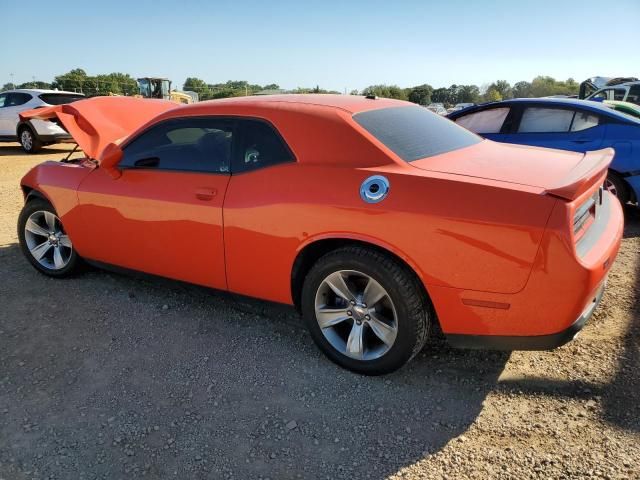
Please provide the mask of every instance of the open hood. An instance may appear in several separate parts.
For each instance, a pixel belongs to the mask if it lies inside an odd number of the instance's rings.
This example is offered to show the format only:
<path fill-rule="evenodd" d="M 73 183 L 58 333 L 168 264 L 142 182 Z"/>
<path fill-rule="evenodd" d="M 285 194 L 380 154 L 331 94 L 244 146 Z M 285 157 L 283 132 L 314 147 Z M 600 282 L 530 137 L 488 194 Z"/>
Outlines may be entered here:
<path fill-rule="evenodd" d="M 20 118 L 24 120 L 33 119 L 46 120 L 57 119 L 62 126 L 66 129 L 89 158 L 98 159 L 102 151 L 109 143 L 114 142 L 132 133 L 158 115 L 178 106 L 174 103 L 169 101 L 128 97 L 117 97 L 96 97 L 67 104 L 30 110 L 20 113 Z"/>

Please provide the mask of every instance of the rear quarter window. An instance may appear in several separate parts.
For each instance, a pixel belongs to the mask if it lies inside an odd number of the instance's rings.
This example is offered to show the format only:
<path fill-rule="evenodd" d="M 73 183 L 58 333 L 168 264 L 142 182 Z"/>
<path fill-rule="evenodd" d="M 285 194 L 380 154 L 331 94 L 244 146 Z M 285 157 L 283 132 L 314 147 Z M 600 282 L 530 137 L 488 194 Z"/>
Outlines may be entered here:
<path fill-rule="evenodd" d="M 85 98 L 83 95 L 73 94 L 51 93 L 48 93 L 39 95 L 39 98 L 44 102 L 50 105 L 59 105 L 71 103 L 75 101 L 80 100 Z"/>
<path fill-rule="evenodd" d="M 493 108 L 468 114 L 460 117 L 455 120 L 457 124 L 473 132 L 481 134 L 499 133 L 510 110 L 510 107 L 501 107 L 499 108 Z"/>
<path fill-rule="evenodd" d="M 404 106 L 379 109 L 358 113 L 353 116 L 355 121 L 378 140 L 402 159 L 409 162 L 463 148 L 479 143 L 482 139 L 473 133 L 459 126 L 447 119 L 429 111 L 425 108 L 416 106 Z"/>

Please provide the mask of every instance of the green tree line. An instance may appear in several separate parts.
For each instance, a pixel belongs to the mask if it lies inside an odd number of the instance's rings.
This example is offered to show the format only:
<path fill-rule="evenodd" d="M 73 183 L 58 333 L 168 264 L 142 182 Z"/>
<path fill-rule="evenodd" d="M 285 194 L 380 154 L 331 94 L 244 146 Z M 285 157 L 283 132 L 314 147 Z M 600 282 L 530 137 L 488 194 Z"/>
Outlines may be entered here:
<path fill-rule="evenodd" d="M 117 95 L 134 95 L 139 93 L 136 79 L 127 74 L 117 72 L 92 76 L 88 75 L 83 69 L 78 68 L 70 71 L 64 74 L 56 76 L 51 83 L 40 81 L 36 81 L 28 82 L 13 86 L 9 83 L 4 85 L 2 90 L 14 88 L 28 88 L 55 89 L 83 93 L 88 96 L 94 96 L 114 94 Z"/>
<path fill-rule="evenodd" d="M 513 86 L 504 80 L 495 81 L 486 87 L 483 92 L 477 85 L 452 85 L 447 88 L 434 88 L 428 84 L 406 88 L 402 88 L 396 85 L 373 85 L 366 88 L 360 93 L 364 95 L 375 95 L 382 97 L 406 100 L 423 105 L 435 102 L 451 105 L 459 103 L 476 103 L 492 101 L 498 101 L 513 98 L 534 98 L 555 95 L 578 95 L 579 85 L 574 79 L 570 78 L 565 81 L 560 81 L 548 76 L 537 76 L 531 82 L 523 81 L 517 82 Z M 359 93 L 355 91 L 351 93 Z"/>
<path fill-rule="evenodd" d="M 422 105 L 438 102 L 448 105 L 459 103 L 476 103 L 514 98 L 543 97 L 553 95 L 574 95 L 578 93 L 579 85 L 572 77 L 562 82 L 548 76 L 537 76 L 531 82 L 521 81 L 512 85 L 504 80 L 498 80 L 483 88 L 476 85 L 452 85 L 448 87 L 435 88 L 427 84 L 404 88 L 394 85 L 371 85 L 360 91 L 354 90 L 349 93 L 356 95 L 368 95 L 405 100 Z M 17 88 L 33 88 L 56 89 L 83 93 L 88 96 L 109 95 L 134 95 L 138 93 L 137 80 L 128 74 L 117 72 L 90 76 L 82 69 L 78 68 L 55 77 L 53 82 L 35 81 L 15 85 L 9 82 L 3 85 L 2 90 Z M 188 77 L 183 85 L 183 90 L 198 92 L 201 100 L 250 95 L 263 91 L 281 91 L 279 85 L 273 83 L 265 85 L 253 84 L 246 81 L 230 80 L 224 83 L 209 83 L 197 77 Z M 340 93 L 317 87 L 301 87 L 287 93 Z"/>

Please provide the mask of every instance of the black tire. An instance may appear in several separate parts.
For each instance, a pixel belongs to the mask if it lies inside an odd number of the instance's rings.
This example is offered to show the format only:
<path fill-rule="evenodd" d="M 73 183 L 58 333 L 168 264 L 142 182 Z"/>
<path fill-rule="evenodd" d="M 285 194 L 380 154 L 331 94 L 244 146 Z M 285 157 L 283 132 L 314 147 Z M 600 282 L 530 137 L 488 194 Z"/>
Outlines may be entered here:
<path fill-rule="evenodd" d="M 31 215 L 39 211 L 52 213 L 57 216 L 57 214 L 51 204 L 41 198 L 36 198 L 27 202 L 20 213 L 18 220 L 18 236 L 21 249 L 24 255 L 36 270 L 48 276 L 60 278 L 70 276 L 78 271 L 82 263 L 81 259 L 75 250 L 72 247 L 68 262 L 63 268 L 58 269 L 52 268 L 48 268 L 40 263 L 33 255 L 28 246 L 25 233 L 25 228 L 27 221 Z M 64 232 L 64 225 L 61 230 Z"/>
<path fill-rule="evenodd" d="M 303 317 L 314 341 L 330 360 L 347 369 L 364 375 L 380 375 L 395 371 L 412 359 L 423 347 L 429 337 L 433 316 L 431 305 L 415 274 L 406 266 L 389 255 L 374 249 L 358 246 L 348 246 L 327 253 L 317 261 L 306 276 L 302 290 L 301 303 Z M 389 294 L 397 313 L 397 335 L 393 344 L 387 352 L 380 357 L 370 360 L 362 360 L 351 358 L 333 347 L 323 334 L 316 318 L 315 307 L 316 294 L 323 281 L 328 275 L 341 270 L 354 270 L 363 273 L 376 280 Z"/>
<path fill-rule="evenodd" d="M 20 129 L 18 133 L 18 138 L 23 150 L 27 153 L 36 153 L 41 150 L 43 144 L 41 141 L 31 128 L 25 126 Z"/>
<path fill-rule="evenodd" d="M 621 176 L 614 172 L 610 171 L 607 177 L 606 187 L 608 191 L 616 196 L 622 205 L 624 205 L 629 202 L 630 198 L 629 188 L 626 183 Z"/>

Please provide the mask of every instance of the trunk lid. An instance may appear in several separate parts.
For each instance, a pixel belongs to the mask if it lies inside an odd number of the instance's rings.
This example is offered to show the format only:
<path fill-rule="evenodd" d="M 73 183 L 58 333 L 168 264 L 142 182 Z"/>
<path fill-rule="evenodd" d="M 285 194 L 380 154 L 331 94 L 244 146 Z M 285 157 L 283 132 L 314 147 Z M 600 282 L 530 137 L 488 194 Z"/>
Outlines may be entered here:
<path fill-rule="evenodd" d="M 608 167 L 615 153 L 611 148 L 590 152 L 585 154 L 567 151 L 520 145 L 506 144 L 486 140 L 478 144 L 440 155 L 414 161 L 409 164 L 424 170 L 485 179 L 540 188 L 551 194 L 569 199 L 574 198 L 588 188 L 595 178 L 599 177 Z"/>
<path fill-rule="evenodd" d="M 102 151 L 109 143 L 114 142 L 132 133 L 158 115 L 170 109 L 178 107 L 175 103 L 169 101 L 128 97 L 96 97 L 88 99 L 76 101 L 72 103 L 30 110 L 20 113 L 20 119 L 25 120 L 33 119 L 46 120 L 53 120 L 62 125 L 74 139 L 89 158 L 98 159 Z"/>

